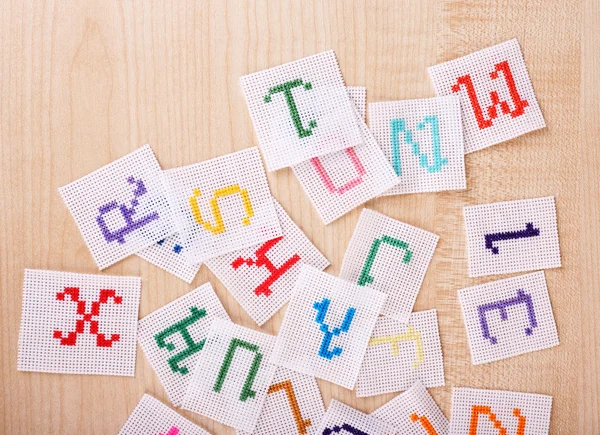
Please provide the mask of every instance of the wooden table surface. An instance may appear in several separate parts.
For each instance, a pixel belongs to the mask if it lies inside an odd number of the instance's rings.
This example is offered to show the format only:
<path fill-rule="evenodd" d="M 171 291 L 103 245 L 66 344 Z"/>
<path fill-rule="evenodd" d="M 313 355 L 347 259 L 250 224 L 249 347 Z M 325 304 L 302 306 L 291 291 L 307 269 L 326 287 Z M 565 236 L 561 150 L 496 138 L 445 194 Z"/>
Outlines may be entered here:
<path fill-rule="evenodd" d="M 600 257 L 600 144 L 600 10 L 598 0 L 396 1 L 139 1 L 39 1 L 4 0 L 0 8 L 0 202 L 0 391 L 0 433 L 10 434 L 116 434 L 145 391 L 165 401 L 165 392 L 139 347 L 135 378 L 24 373 L 16 371 L 23 273 L 24 267 L 95 273 L 99 271 L 56 189 L 149 142 L 164 169 L 189 164 L 257 145 L 238 77 L 331 48 L 335 50 L 347 85 L 367 86 L 369 102 L 434 96 L 426 67 L 517 37 L 521 45 L 547 128 L 466 156 L 468 187 L 467 191 L 396 196 L 372 200 L 365 205 L 407 223 L 435 232 L 441 237 L 414 309 L 437 308 L 445 362 L 446 387 L 430 390 L 448 417 L 452 386 L 467 386 L 548 394 L 553 396 L 551 434 L 600 434 Z M 563 267 L 545 272 L 561 341 L 558 347 L 479 366 L 472 366 L 456 290 L 499 278 L 468 279 L 463 205 L 550 195 L 556 195 Z M 268 174 L 272 193 L 333 265 L 327 271 L 336 275 L 362 206 L 325 227 L 290 169 Z M 142 276 L 141 317 L 210 280 L 232 319 L 248 327 L 257 327 L 205 266 L 190 285 L 133 256 L 105 270 L 107 274 Z M 393 394 L 358 400 L 352 392 L 319 380 L 326 406 L 332 397 L 368 412 L 392 398 Z M 233 434 L 230 429 L 190 412 L 182 413 L 215 434 Z M 260 330 L 276 335 L 282 316 L 281 311 Z"/>

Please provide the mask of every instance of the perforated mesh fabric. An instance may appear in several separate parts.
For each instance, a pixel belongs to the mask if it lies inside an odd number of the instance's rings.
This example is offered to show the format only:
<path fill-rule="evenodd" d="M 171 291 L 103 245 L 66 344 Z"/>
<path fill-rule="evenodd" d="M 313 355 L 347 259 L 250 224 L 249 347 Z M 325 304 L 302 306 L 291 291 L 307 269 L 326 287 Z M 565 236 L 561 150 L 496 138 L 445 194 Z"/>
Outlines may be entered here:
<path fill-rule="evenodd" d="M 120 431 L 118 435 L 211 435 L 208 432 L 186 419 L 158 400 L 147 394 L 144 395 Z"/>
<path fill-rule="evenodd" d="M 351 101 L 358 112 L 359 119 L 364 121 L 366 118 L 366 87 L 354 86 L 347 86 L 346 89 Z"/>
<path fill-rule="evenodd" d="M 452 407 L 449 435 L 497 435 L 502 433 L 524 435 L 548 435 L 549 429 L 552 397 L 544 395 L 494 390 L 482 390 L 466 388 L 453 388 Z"/>
<path fill-rule="evenodd" d="M 364 121 L 366 94 L 366 88 L 348 88 L 348 92 L 354 101 L 354 108 L 357 121 L 365 140 L 363 144 L 311 159 L 294 166 L 293 171 L 325 224 L 330 223 L 355 208 L 385 191 L 398 182 L 397 177 L 376 140 Z M 365 89 L 363 93 L 360 89 Z"/>
<path fill-rule="evenodd" d="M 297 164 L 306 160 L 363 143 L 363 139 L 357 124 L 354 112 L 333 50 L 330 50 L 259 72 L 241 77 L 240 81 L 248 106 L 253 125 L 269 172 Z"/>
<path fill-rule="evenodd" d="M 267 242 L 207 260 L 206 264 L 256 323 L 262 325 L 289 301 L 302 264 L 309 264 L 320 270 L 325 269 L 330 263 L 311 242 L 302 231 L 291 219 L 278 202 L 274 201 L 283 232 L 283 238 L 274 239 Z"/>
<path fill-rule="evenodd" d="M 307 265 L 303 265 L 279 332 L 273 358 L 275 364 L 329 381 L 349 389 L 354 387 L 366 349 L 369 340 L 385 298 L 384 294 L 375 290 L 361 288 L 351 283 L 317 270 Z"/>
<path fill-rule="evenodd" d="M 436 98 L 370 103 L 369 109 L 370 128 L 398 176 L 398 184 L 383 194 L 388 195 L 421 192 L 435 192 L 449 190 L 465 190 L 466 186 L 463 127 L 461 119 L 460 100 L 456 95 Z"/>
<path fill-rule="evenodd" d="M 465 140 L 465 151 L 469 153 L 512 139 L 526 133 L 545 127 L 545 122 L 534 93 L 521 50 L 517 40 L 513 39 L 463 57 L 428 68 L 430 77 L 437 95 L 442 96 L 455 93 L 460 96 Z"/>
<path fill-rule="evenodd" d="M 343 279 L 356 283 L 361 287 L 379 290 L 388 296 L 381 313 L 404 323 L 408 323 L 410 314 L 439 238 L 437 235 L 395 220 L 369 209 L 363 209 L 345 254 L 339 276 Z"/>
<path fill-rule="evenodd" d="M 420 380 L 428 387 L 444 386 L 444 372 L 442 351 L 439 334 L 437 318 L 437 311 L 434 309 L 426 311 L 411 313 L 409 324 L 405 324 L 387 317 L 380 317 L 377 322 L 368 346 L 361 368 L 357 382 L 357 397 L 363 397 L 405 390 L 411 386 L 415 381 Z"/>
<path fill-rule="evenodd" d="M 473 277 L 561 267 L 561 263 L 555 203 L 554 197 L 544 197 L 511 201 L 464 207 L 464 212 L 467 236 L 469 276 Z"/>
<path fill-rule="evenodd" d="M 174 406 L 180 406 L 198 360 L 213 319 L 217 318 L 229 320 L 229 317 L 217 297 L 210 283 L 205 284 L 142 318 L 139 322 L 138 333 L 140 345 Z"/>
<path fill-rule="evenodd" d="M 269 362 L 275 342 L 275 337 L 246 328 L 221 319 L 214 319 L 183 402 L 183 408 L 203 415 L 240 430 L 252 432 L 257 422 L 277 367 Z"/>
<path fill-rule="evenodd" d="M 72 215 L 95 262 L 101 270 L 138 251 L 170 235 L 175 232 L 164 188 L 161 179 L 161 169 L 149 145 L 145 145 L 133 152 L 71 183 L 59 188 L 59 192 Z"/>
<path fill-rule="evenodd" d="M 211 258 L 271 240 L 282 235 L 281 229 L 259 153 L 258 148 L 254 147 L 192 165 L 168 170 L 164 172 L 169 200 L 178 232 L 185 247 L 183 251 L 190 264 L 197 264 Z"/>
<path fill-rule="evenodd" d="M 325 410 L 318 385 L 314 377 L 301 374 L 282 367 L 277 369 L 275 376 L 269 389 L 265 403 L 253 434 L 258 435 L 278 435 L 283 434 L 316 435 L 318 426 L 324 415 Z M 240 435 L 250 435 L 250 432 L 236 431 Z"/>
<path fill-rule="evenodd" d="M 19 339 L 18 370 L 56 373 L 134 376 L 136 356 L 136 335 L 141 282 L 140 277 L 126 277 L 82 274 L 56 271 L 26 269 L 24 278 L 21 325 Z"/>
<path fill-rule="evenodd" d="M 185 257 L 183 243 L 177 233 L 167 238 L 161 240 L 137 253 L 139 257 L 174 275 L 188 283 L 191 283 L 200 268 L 201 264 L 190 265 Z"/>
<path fill-rule="evenodd" d="M 458 293 L 463 313 L 473 364 L 480 364 L 498 360 L 525 353 L 557 346 L 559 342 L 558 335 L 543 271 L 488 283 L 460 290 Z"/>
<path fill-rule="evenodd" d="M 369 414 L 391 425 L 398 431 L 398 435 L 447 435 L 449 430 L 449 424 L 447 419 L 433 399 L 425 387 L 420 381 L 416 381 L 410 388 L 382 406 Z"/>
<path fill-rule="evenodd" d="M 396 430 L 386 423 L 372 416 L 365 414 L 334 399 L 332 399 L 325 415 L 319 426 L 317 433 L 320 435 L 330 435 L 339 433 L 357 435 L 391 435 L 396 434 Z"/>

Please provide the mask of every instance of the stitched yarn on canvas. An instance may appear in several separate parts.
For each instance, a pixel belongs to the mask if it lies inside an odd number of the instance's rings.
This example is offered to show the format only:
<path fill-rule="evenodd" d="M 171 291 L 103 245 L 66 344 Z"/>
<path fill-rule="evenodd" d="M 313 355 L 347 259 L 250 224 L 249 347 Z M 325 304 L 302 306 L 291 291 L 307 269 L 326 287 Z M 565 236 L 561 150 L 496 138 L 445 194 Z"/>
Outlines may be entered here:
<path fill-rule="evenodd" d="M 317 433 L 320 435 L 334 435 L 338 433 L 356 435 L 394 435 L 397 433 L 395 428 L 380 420 L 374 417 L 361 412 L 332 398 L 326 413 L 319 426 Z"/>
<path fill-rule="evenodd" d="M 187 262 L 187 258 L 183 252 L 184 248 L 183 243 L 177 232 L 174 235 L 160 240 L 156 243 L 140 251 L 136 254 L 143 259 L 172 274 L 190 284 L 200 268 L 201 264 L 197 264 L 191 265 Z"/>

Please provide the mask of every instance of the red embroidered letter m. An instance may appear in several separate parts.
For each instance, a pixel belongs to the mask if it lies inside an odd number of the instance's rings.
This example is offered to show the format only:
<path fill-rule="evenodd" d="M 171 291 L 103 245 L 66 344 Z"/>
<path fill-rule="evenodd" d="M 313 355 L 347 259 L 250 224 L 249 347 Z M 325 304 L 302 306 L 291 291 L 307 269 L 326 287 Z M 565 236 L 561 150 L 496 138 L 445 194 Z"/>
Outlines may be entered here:
<path fill-rule="evenodd" d="M 270 286 L 291 268 L 295 264 L 300 260 L 300 256 L 295 253 L 292 257 L 285 261 L 283 265 L 279 267 L 275 267 L 273 263 L 266 256 L 267 252 L 283 238 L 284 236 L 270 240 L 265 243 L 255 251 L 256 260 L 249 258 L 246 259 L 239 257 L 232 262 L 231 266 L 236 270 L 242 265 L 245 264 L 249 266 L 264 267 L 272 274 L 255 289 L 254 292 L 257 296 L 263 294 L 268 297 L 272 293 Z"/>

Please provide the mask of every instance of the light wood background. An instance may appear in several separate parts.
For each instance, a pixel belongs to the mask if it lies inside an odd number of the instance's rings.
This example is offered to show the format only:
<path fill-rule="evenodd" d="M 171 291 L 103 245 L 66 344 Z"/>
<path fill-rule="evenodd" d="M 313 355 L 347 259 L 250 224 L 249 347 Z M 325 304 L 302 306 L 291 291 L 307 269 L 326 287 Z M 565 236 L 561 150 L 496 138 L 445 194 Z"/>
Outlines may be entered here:
<path fill-rule="evenodd" d="M 140 349 L 135 378 L 19 373 L 16 369 L 23 272 L 24 267 L 95 273 L 99 272 L 56 189 L 149 142 L 164 168 L 186 165 L 257 144 L 238 80 L 240 76 L 331 48 L 335 50 L 347 85 L 367 86 L 369 102 L 434 96 L 425 68 L 515 37 L 519 40 L 548 128 L 467 156 L 468 191 L 397 196 L 373 200 L 366 205 L 400 220 L 439 234 L 441 238 L 414 309 L 438 309 L 445 362 L 446 387 L 430 390 L 448 417 L 453 385 L 542 393 L 553 395 L 551 434 L 600 434 L 600 290 L 599 285 L 600 189 L 600 9 L 598 0 L 394 1 L 117 1 L 113 0 L 43 1 L 2 0 L 0 10 L 0 202 L 0 390 L 0 432 L 7 434 L 115 434 L 145 391 L 165 401 L 165 393 Z M 563 267 L 546 273 L 561 342 L 559 347 L 480 366 L 472 366 L 456 290 L 498 278 L 468 279 L 462 210 L 463 205 L 547 195 L 556 195 Z M 325 228 L 290 169 L 268 174 L 272 192 L 332 264 L 328 271 L 337 274 L 360 208 Z M 136 257 L 127 258 L 104 273 L 142 276 L 141 317 L 210 279 L 232 319 L 246 326 L 257 327 L 204 266 L 191 286 Z M 392 398 L 393 394 L 358 400 L 352 392 L 320 381 L 325 404 L 333 397 L 368 412 Z M 215 434 L 233 434 L 232 430 L 195 414 L 183 413 Z M 261 329 L 275 335 L 282 317 L 281 311 Z"/>

